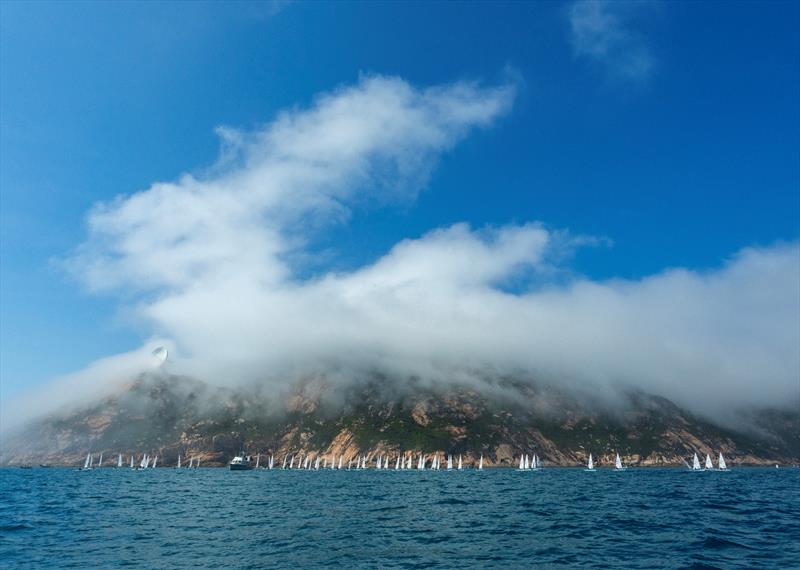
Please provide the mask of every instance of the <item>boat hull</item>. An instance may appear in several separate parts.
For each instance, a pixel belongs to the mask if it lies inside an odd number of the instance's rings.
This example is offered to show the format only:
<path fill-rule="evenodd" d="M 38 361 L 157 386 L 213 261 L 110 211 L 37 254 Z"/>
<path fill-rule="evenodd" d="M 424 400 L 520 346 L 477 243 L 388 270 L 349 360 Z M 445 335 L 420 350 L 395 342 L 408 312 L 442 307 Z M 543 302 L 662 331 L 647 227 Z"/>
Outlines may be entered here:
<path fill-rule="evenodd" d="M 254 468 L 250 466 L 243 464 L 229 464 L 229 470 L 234 471 L 244 471 L 251 470 Z"/>

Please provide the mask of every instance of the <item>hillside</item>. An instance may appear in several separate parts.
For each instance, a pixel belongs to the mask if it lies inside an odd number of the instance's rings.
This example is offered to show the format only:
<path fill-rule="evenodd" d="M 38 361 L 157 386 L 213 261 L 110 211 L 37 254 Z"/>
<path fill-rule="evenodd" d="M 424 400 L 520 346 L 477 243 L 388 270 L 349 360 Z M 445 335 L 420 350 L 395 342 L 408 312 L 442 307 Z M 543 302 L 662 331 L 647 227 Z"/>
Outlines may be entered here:
<path fill-rule="evenodd" d="M 643 394 L 628 394 L 619 411 L 591 411 L 585 402 L 556 391 L 511 383 L 513 397 L 487 397 L 469 388 L 451 388 L 444 392 L 422 387 L 408 388 L 403 395 L 391 395 L 379 380 L 345 389 L 321 385 L 305 385 L 281 402 L 252 390 L 235 390 L 213 387 L 191 379 L 176 377 L 142 377 L 118 394 L 93 405 L 36 421 L 3 443 L 1 464 L 44 463 L 58 465 L 80 465 L 88 450 L 105 456 L 149 453 L 160 455 L 160 465 L 173 465 L 179 455 L 200 458 L 205 466 L 223 465 L 238 451 L 275 455 L 279 460 L 286 454 L 304 453 L 344 456 L 345 460 L 365 453 L 370 457 L 385 453 L 414 452 L 463 454 L 469 464 L 481 453 L 487 465 L 514 466 L 520 453 L 537 453 L 547 465 L 581 465 L 590 451 L 602 466 L 618 451 L 626 463 L 636 465 L 680 465 L 694 453 L 724 452 L 730 464 L 796 463 L 800 454 L 800 423 L 796 415 L 776 412 L 756 414 L 747 419 L 748 430 L 736 431 L 693 416 L 664 398 Z M 335 404 L 329 396 L 328 389 L 338 396 Z"/>

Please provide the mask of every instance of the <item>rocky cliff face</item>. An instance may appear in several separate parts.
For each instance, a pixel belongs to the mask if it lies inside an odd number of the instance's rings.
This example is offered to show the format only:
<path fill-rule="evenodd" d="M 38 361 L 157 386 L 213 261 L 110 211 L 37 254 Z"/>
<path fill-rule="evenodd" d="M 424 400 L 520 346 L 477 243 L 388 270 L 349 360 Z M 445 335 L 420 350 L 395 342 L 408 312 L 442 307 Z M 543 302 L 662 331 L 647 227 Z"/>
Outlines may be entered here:
<path fill-rule="evenodd" d="M 753 415 L 747 419 L 747 430 L 737 431 L 694 417 L 663 398 L 642 394 L 629 394 L 617 412 L 594 411 L 572 397 L 526 385 L 514 385 L 514 398 L 488 398 L 468 388 L 452 388 L 445 392 L 422 388 L 409 389 L 401 396 L 388 396 L 378 380 L 347 389 L 333 405 L 325 395 L 330 386 L 308 384 L 280 402 L 252 392 L 216 388 L 185 378 L 141 378 L 116 396 L 76 411 L 36 421 L 2 445 L 2 464 L 45 463 L 56 465 L 80 465 L 88 451 L 111 456 L 148 453 L 160 455 L 159 465 L 174 465 L 178 456 L 199 458 L 204 466 L 223 465 L 242 449 L 249 454 L 274 455 L 279 464 L 285 455 L 342 457 L 344 463 L 362 454 L 372 461 L 379 455 L 434 453 L 463 455 L 466 464 L 473 464 L 482 453 L 486 465 L 515 466 L 520 453 L 537 453 L 546 465 L 580 465 L 591 451 L 599 464 L 612 464 L 616 451 L 631 465 L 681 465 L 694 454 L 725 452 L 729 464 L 796 463 L 800 454 L 800 421 L 794 413 L 774 412 Z"/>

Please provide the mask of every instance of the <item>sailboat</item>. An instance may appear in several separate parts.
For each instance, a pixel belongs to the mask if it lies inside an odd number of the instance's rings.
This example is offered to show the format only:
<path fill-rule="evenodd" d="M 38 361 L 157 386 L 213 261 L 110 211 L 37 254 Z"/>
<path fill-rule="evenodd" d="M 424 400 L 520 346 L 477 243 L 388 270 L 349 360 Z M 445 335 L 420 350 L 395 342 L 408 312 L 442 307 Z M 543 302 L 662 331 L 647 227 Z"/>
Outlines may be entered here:
<path fill-rule="evenodd" d="M 135 469 L 134 464 L 134 456 L 135 455 L 131 454 L 130 459 L 130 469 Z"/>
<path fill-rule="evenodd" d="M 257 454 L 257 459 L 255 467 L 255 469 L 259 469 L 260 461 L 260 454 Z"/>
<path fill-rule="evenodd" d="M 88 453 L 83 467 L 82 470 L 90 470 L 91 468 L 91 453 Z"/>
<path fill-rule="evenodd" d="M 399 470 L 400 469 L 400 465 L 401 457 L 398 455 L 395 465 L 395 470 Z"/>
<path fill-rule="evenodd" d="M 340 470 L 342 469 L 343 457 L 344 456 L 340 455 L 338 465 L 338 469 Z"/>
<path fill-rule="evenodd" d="M 537 454 L 534 454 L 532 460 L 532 467 L 530 467 L 534 470 L 538 470 L 541 468 L 541 464 Z"/>
<path fill-rule="evenodd" d="M 706 455 L 705 466 L 705 470 L 713 470 L 713 464 L 709 454 Z"/>
<path fill-rule="evenodd" d="M 586 471 L 593 471 L 595 470 L 594 466 L 593 457 L 591 453 L 590 452 Z"/>
<path fill-rule="evenodd" d="M 317 456 L 314 465 L 314 469 L 317 470 L 319 469 L 321 459 L 320 456 Z"/>
<path fill-rule="evenodd" d="M 269 464 L 269 469 L 271 470 L 273 469 L 274 461 L 274 456 L 272 455 L 270 455 Z"/>
<path fill-rule="evenodd" d="M 102 451 L 99 458 L 99 461 L 97 466 L 99 469 L 102 465 L 103 455 Z"/>
<path fill-rule="evenodd" d="M 158 459 L 158 456 L 156 455 L 153 462 L 152 468 L 156 468 L 157 463 Z"/>
<path fill-rule="evenodd" d="M 448 455 L 447 466 L 447 470 L 452 470 L 453 468 L 453 466 L 452 455 Z"/>
<path fill-rule="evenodd" d="M 701 470 L 701 466 L 697 454 L 695 453 L 693 457 L 693 461 L 692 468 L 693 471 L 699 471 Z"/>
<path fill-rule="evenodd" d="M 458 462 L 457 470 L 462 470 L 462 455 L 459 455 Z"/>
<path fill-rule="evenodd" d="M 483 455 L 481 454 L 480 456 L 478 470 L 483 470 Z"/>
<path fill-rule="evenodd" d="M 524 457 L 522 454 L 520 457 L 519 466 L 518 470 L 522 470 L 525 468 L 524 465 Z"/>
<path fill-rule="evenodd" d="M 623 470 L 627 468 L 622 465 L 621 459 L 618 453 L 617 452 L 615 459 L 615 470 Z"/>
<path fill-rule="evenodd" d="M 122 455 L 120 454 L 118 454 L 118 459 L 117 468 L 121 468 L 123 465 L 122 459 Z"/>
<path fill-rule="evenodd" d="M 718 464 L 719 470 L 727 470 L 727 466 L 724 458 L 722 453 L 721 452 L 719 453 Z"/>
<path fill-rule="evenodd" d="M 526 453 L 525 458 L 524 467 L 526 470 L 530 469 L 530 466 L 529 457 Z"/>

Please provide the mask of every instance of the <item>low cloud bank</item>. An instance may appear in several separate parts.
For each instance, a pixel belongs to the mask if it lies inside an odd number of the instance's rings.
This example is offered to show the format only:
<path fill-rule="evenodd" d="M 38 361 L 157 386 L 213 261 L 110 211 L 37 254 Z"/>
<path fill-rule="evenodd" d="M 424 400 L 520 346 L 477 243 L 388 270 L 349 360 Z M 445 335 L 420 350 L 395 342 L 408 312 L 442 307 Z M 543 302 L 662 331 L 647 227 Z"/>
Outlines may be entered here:
<path fill-rule="evenodd" d="M 487 375 L 520 375 L 578 392 L 589 388 L 612 396 L 617 389 L 638 389 L 664 396 L 699 413 L 718 418 L 741 408 L 797 405 L 800 370 L 800 250 L 797 242 L 742 250 L 713 270 L 670 269 L 640 280 L 595 281 L 570 274 L 564 253 L 597 241 L 533 223 L 479 228 L 460 223 L 402 241 L 375 262 L 348 272 L 329 271 L 311 279 L 300 277 L 303 262 L 324 239 L 326 227 L 347 222 L 352 212 L 412 200 L 425 185 L 438 158 L 474 129 L 491 126 L 512 108 L 514 84 L 489 87 L 464 82 L 420 90 L 397 78 L 370 76 L 317 98 L 309 108 L 288 110 L 271 123 L 251 133 L 222 129 L 224 148 L 219 162 L 204 179 L 187 174 L 175 183 L 157 183 L 146 191 L 97 206 L 88 216 L 89 238 L 66 263 L 91 290 L 116 290 L 138 299 L 135 312 L 174 348 L 168 371 L 219 384 L 261 383 L 281 391 L 299 379 L 324 373 L 332 382 L 347 382 L 377 372 L 401 384 L 412 378 L 433 384 L 468 383 L 481 387 Z M 134 354 L 114 357 L 54 385 L 59 403 L 87 398 L 152 366 L 150 361 L 137 366 L 137 357 L 148 354 L 156 340 Z"/>

